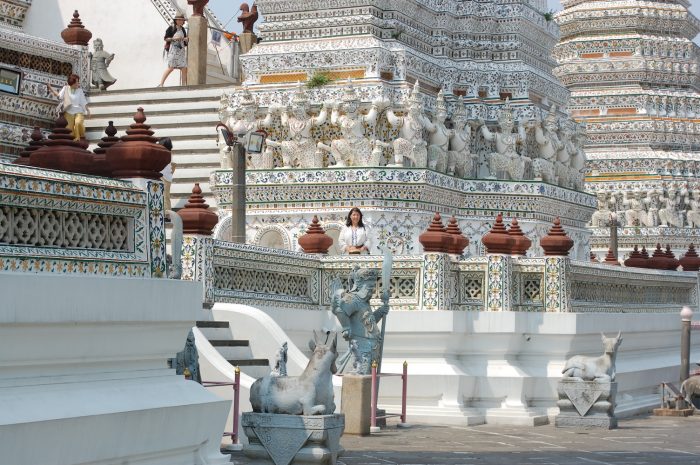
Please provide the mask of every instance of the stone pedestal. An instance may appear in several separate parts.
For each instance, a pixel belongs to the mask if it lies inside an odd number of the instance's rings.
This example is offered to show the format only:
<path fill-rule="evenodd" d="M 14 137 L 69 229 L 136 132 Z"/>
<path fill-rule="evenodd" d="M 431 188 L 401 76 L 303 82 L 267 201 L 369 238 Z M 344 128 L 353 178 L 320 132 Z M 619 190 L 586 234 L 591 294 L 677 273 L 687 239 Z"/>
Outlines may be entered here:
<path fill-rule="evenodd" d="M 245 32 L 239 35 L 240 54 L 244 54 L 251 50 L 253 46 L 257 43 L 257 36 L 253 33 L 249 33 Z"/>
<path fill-rule="evenodd" d="M 555 427 L 593 427 L 611 429 L 617 428 L 617 419 L 615 415 L 615 401 L 617 389 L 617 382 L 609 382 L 585 381 L 579 379 L 569 378 L 564 378 L 559 381 L 557 390 L 559 399 L 557 404 L 561 412 L 555 418 Z"/>
<path fill-rule="evenodd" d="M 345 425 L 345 416 L 341 414 L 308 416 L 246 412 L 242 416 L 242 426 L 250 444 L 244 446 L 243 451 L 246 456 L 261 464 L 288 465 L 293 462 L 297 464 L 323 464 L 332 465 L 336 464 L 338 455 L 342 451 L 339 441 L 343 433 Z"/>
<path fill-rule="evenodd" d="M 345 375 L 343 378 L 341 404 L 341 411 L 345 416 L 345 433 L 359 435 L 369 435 L 371 423 L 371 375 Z"/>
<path fill-rule="evenodd" d="M 201 85 L 206 84 L 207 46 L 207 21 L 205 17 L 201 16 L 193 16 L 189 18 L 189 24 L 188 35 L 189 39 L 188 48 L 188 60 L 187 85 Z"/>

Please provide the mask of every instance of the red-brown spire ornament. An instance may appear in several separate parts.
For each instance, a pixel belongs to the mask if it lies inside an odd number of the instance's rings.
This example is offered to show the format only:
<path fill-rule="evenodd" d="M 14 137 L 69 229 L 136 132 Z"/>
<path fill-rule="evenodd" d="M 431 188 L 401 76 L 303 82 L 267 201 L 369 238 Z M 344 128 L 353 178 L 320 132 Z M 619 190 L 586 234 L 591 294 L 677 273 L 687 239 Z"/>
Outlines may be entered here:
<path fill-rule="evenodd" d="M 120 178 L 137 178 L 160 179 L 160 172 L 171 162 L 171 152 L 162 145 L 156 143 L 157 139 L 153 137 L 154 132 L 150 130 L 150 126 L 144 124 L 146 120 L 143 108 L 139 107 L 134 117 L 135 123 L 131 125 L 119 142 L 106 149 L 106 159 L 112 171 L 112 176 Z"/>
<path fill-rule="evenodd" d="M 696 271 L 700 270 L 700 258 L 697 253 L 693 244 L 691 242 L 686 253 L 679 261 L 684 271 Z"/>
<path fill-rule="evenodd" d="M 37 150 L 44 145 L 45 141 L 41 132 L 41 129 L 36 125 L 31 135 L 31 140 L 25 149 L 20 153 L 18 158 L 12 163 L 22 165 L 30 165 L 30 157 L 31 153 Z"/>
<path fill-rule="evenodd" d="M 86 150 L 82 148 L 79 142 L 73 140 L 71 130 L 67 129 L 67 122 L 62 114 L 56 121 L 54 129 L 42 146 L 30 153 L 30 165 L 35 167 L 59 170 L 69 172 L 86 174 L 91 172 L 92 162 L 92 154 Z"/>
<path fill-rule="evenodd" d="M 205 203 L 199 183 L 195 183 L 187 204 L 176 213 L 181 217 L 183 224 L 183 233 L 188 234 L 196 234 L 208 236 L 212 235 L 213 229 L 216 225 L 218 221 L 218 216 L 213 212 L 209 210 L 209 206 Z"/>
<path fill-rule="evenodd" d="M 98 144 L 98 148 L 93 149 L 94 154 L 93 174 L 107 177 L 111 175 L 111 169 L 106 159 L 106 149 L 107 149 L 121 140 L 116 136 L 117 131 L 113 124 L 113 121 L 109 121 L 105 131 L 106 136 L 102 138 Z"/>
<path fill-rule="evenodd" d="M 456 218 L 452 216 L 449 221 L 446 231 L 449 235 L 450 239 L 450 242 L 448 246 L 448 253 L 461 255 L 464 253 L 464 249 L 469 245 L 469 239 L 462 234 L 461 230 L 458 225 Z"/>
<path fill-rule="evenodd" d="M 503 222 L 503 217 L 500 212 L 496 217 L 494 224 L 489 232 L 483 236 L 481 240 L 486 249 L 486 253 L 493 254 L 506 254 L 510 255 L 513 245 L 515 241 L 514 237 L 509 235 Z"/>
<path fill-rule="evenodd" d="M 305 234 L 298 238 L 298 242 L 302 249 L 306 253 L 314 253 L 327 254 L 329 249 L 333 243 L 333 239 L 325 233 L 325 231 L 319 222 L 318 218 L 315 214 L 311 223 L 307 229 Z"/>
<path fill-rule="evenodd" d="M 672 251 L 669 244 L 667 244 L 665 254 L 668 260 L 667 270 L 677 270 L 678 266 L 680 266 L 680 262 L 679 261 L 675 256 Z"/>
<path fill-rule="evenodd" d="M 573 247 L 574 243 L 572 239 L 567 236 L 565 231 L 561 226 L 561 222 L 559 217 L 556 217 L 553 223 L 553 227 L 550 229 L 549 233 L 540 240 L 540 245 L 544 251 L 546 256 L 568 256 L 569 250 Z"/>
<path fill-rule="evenodd" d="M 651 257 L 648 262 L 648 268 L 653 269 L 658 269 L 660 270 L 667 269 L 668 265 L 668 260 L 664 252 L 661 248 L 661 244 L 657 243 L 656 249 Z"/>
<path fill-rule="evenodd" d="M 647 259 L 643 258 L 642 254 L 638 249 L 639 246 L 635 245 L 629 257 L 623 262 L 626 267 L 631 267 L 646 268 L 647 264 Z"/>
<path fill-rule="evenodd" d="M 609 249 L 607 253 L 603 263 L 608 265 L 615 266 L 620 266 L 620 264 L 618 260 L 615 256 L 612 250 L 613 249 Z"/>
<path fill-rule="evenodd" d="M 78 9 L 73 12 L 73 17 L 66 29 L 61 32 L 61 36 L 66 44 L 87 46 L 92 34 L 89 30 L 84 27 L 79 17 Z"/>
<path fill-rule="evenodd" d="M 531 247 L 532 243 L 530 239 L 525 236 L 520 227 L 516 218 L 513 218 L 511 224 L 508 234 L 513 237 L 514 241 L 512 248 L 512 255 L 517 255 L 526 256 L 527 250 Z"/>
<path fill-rule="evenodd" d="M 596 254 L 592 251 L 591 251 L 589 256 L 590 262 L 595 263 L 600 263 L 598 259 L 597 258 Z"/>
<path fill-rule="evenodd" d="M 419 237 L 419 241 L 423 247 L 424 252 L 447 252 L 452 239 L 450 237 L 447 233 L 445 227 L 444 227 L 439 213 L 435 213 L 433 219 L 425 232 L 422 233 Z"/>

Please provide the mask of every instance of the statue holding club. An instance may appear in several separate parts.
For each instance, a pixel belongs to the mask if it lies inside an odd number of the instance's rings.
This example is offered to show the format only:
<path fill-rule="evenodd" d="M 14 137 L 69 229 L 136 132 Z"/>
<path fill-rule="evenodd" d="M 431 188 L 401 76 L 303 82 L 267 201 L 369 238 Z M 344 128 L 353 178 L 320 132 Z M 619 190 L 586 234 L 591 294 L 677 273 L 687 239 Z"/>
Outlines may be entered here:
<path fill-rule="evenodd" d="M 377 270 L 365 268 L 356 268 L 351 271 L 349 279 L 350 290 L 342 289 L 340 281 L 337 277 L 332 286 L 332 293 L 331 310 L 338 319 L 342 327 L 342 336 L 350 343 L 350 350 L 338 359 L 339 372 L 354 358 L 352 374 L 366 375 L 371 373 L 371 365 L 374 360 L 381 366 L 386 317 L 389 311 L 389 287 L 392 264 L 392 256 L 388 249 L 385 253 L 382 270 L 382 304 L 377 310 L 373 310 L 370 305 L 370 300 L 375 290 L 377 283 Z"/>

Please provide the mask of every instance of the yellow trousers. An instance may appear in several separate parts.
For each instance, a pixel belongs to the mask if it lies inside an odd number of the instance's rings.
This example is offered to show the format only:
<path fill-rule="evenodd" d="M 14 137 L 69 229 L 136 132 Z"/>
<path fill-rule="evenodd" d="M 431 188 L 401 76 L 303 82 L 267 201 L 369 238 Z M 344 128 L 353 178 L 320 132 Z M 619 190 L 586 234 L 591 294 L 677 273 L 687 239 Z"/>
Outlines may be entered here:
<path fill-rule="evenodd" d="M 67 128 L 71 130 L 74 140 L 79 140 L 85 137 L 84 116 L 82 113 L 73 114 L 65 113 L 64 112 L 64 116 L 68 123 Z"/>

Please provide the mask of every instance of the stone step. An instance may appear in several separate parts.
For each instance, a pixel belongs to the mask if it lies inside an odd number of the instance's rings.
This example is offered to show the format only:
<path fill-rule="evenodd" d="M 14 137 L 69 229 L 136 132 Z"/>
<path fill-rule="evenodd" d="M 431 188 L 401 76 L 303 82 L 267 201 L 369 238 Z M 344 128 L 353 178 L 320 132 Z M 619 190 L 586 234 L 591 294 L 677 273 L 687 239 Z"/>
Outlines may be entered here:
<path fill-rule="evenodd" d="M 217 113 L 211 111 L 206 113 L 194 113 L 158 115 L 154 116 L 146 114 L 147 118 L 146 124 L 151 125 L 151 130 L 155 131 L 157 136 L 163 128 L 182 128 L 186 127 L 211 126 L 209 133 L 216 135 L 215 127 L 220 121 Z M 113 121 L 114 125 L 118 132 L 126 130 L 130 125 L 134 123 L 133 115 L 127 115 L 111 118 L 91 118 L 88 124 L 86 124 L 86 130 L 92 131 L 94 127 L 102 131 L 107 127 L 109 120 Z"/>
<path fill-rule="evenodd" d="M 232 340 L 234 339 L 227 340 L 213 339 L 209 341 L 212 346 L 219 347 L 246 347 L 250 345 L 249 340 Z"/>
<path fill-rule="evenodd" d="M 207 99 L 219 99 L 224 90 L 230 87 L 230 85 L 204 85 L 200 86 L 181 86 L 158 88 L 153 87 L 137 89 L 129 89 L 91 93 L 90 98 L 90 108 L 95 107 L 113 105 L 117 103 L 125 104 L 130 103 L 157 103 L 171 101 L 196 100 Z"/>
<path fill-rule="evenodd" d="M 236 366 L 259 367 L 269 367 L 269 361 L 266 359 L 231 359 L 227 360 L 231 365 Z"/>
<path fill-rule="evenodd" d="M 229 322 L 225 321 L 214 321 L 198 320 L 200 321 L 196 321 L 196 327 L 201 328 L 230 328 Z"/>

